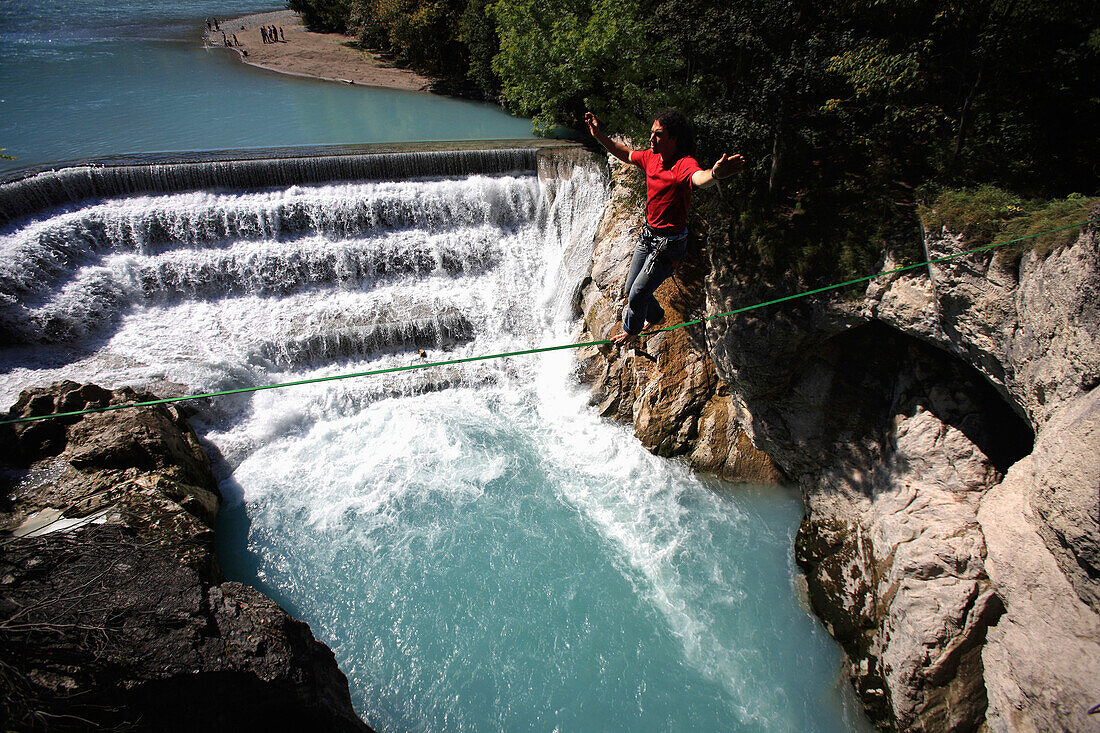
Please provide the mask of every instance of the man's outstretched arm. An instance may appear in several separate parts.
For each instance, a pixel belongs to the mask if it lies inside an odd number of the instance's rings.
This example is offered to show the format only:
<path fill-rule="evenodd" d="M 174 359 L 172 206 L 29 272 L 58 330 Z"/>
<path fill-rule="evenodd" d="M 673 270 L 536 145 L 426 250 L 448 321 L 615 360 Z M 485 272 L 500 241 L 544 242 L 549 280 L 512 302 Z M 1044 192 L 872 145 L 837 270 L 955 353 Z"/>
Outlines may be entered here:
<path fill-rule="evenodd" d="M 692 185 L 696 188 L 703 189 L 708 188 L 716 184 L 718 180 L 724 179 L 738 172 L 745 164 L 744 158 L 739 153 L 732 156 L 723 155 L 710 169 L 699 170 L 692 174 Z"/>
<path fill-rule="evenodd" d="M 609 138 L 602 130 L 600 123 L 593 113 L 586 111 L 585 118 L 585 122 L 591 135 L 609 152 L 616 157 L 625 162 L 630 163 L 630 156 L 631 150 L 625 146 Z"/>

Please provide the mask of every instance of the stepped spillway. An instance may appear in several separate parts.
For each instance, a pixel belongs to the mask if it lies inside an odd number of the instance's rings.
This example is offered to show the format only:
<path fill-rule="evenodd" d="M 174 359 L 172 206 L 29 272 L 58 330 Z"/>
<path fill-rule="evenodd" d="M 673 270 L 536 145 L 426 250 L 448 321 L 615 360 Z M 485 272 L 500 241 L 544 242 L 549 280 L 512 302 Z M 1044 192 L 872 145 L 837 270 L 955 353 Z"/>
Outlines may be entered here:
<path fill-rule="evenodd" d="M 53 169 L 12 172 L 0 188 L 0 226 L 43 210 L 90 199 L 197 190 L 226 189 L 237 190 L 361 180 L 403 180 L 426 176 L 459 176 L 474 172 L 492 174 L 536 167 L 536 150 L 529 145 L 520 148 L 478 149 L 455 151 L 439 150 L 399 153 L 328 154 L 326 148 L 298 150 L 294 148 L 266 151 L 228 151 L 223 153 L 127 156 L 99 161 L 78 161 Z"/>
<path fill-rule="evenodd" d="M 538 180 L 529 175 L 436 180 L 431 183 L 389 182 L 286 189 L 255 194 L 183 194 L 114 200 L 56 215 L 5 237 L 0 279 L 0 335 L 12 343 L 71 341 L 103 329 L 134 304 L 183 297 L 218 298 L 237 294 L 276 295 L 304 289 L 334 287 L 364 291 L 408 276 L 440 277 L 483 272 L 491 263 L 500 263 L 503 247 L 516 246 L 516 233 L 534 220 L 539 193 Z"/>

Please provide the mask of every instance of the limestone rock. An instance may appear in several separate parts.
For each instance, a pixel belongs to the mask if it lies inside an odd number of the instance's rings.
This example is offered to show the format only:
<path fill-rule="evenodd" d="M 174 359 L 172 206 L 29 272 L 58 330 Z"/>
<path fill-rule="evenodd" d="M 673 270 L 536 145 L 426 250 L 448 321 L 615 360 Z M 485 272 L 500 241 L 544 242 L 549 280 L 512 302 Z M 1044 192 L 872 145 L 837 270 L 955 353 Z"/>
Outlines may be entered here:
<path fill-rule="evenodd" d="M 1029 248 L 1016 260 L 1014 255 L 996 251 L 952 259 L 929 267 L 939 323 L 952 349 L 982 370 L 1037 425 L 1044 423 L 1059 404 L 1100 384 L 1100 368 L 1096 356 L 1100 351 L 1100 285 L 1095 274 L 1100 271 L 1100 229 L 1091 224 L 1071 245 L 1045 254 Z M 926 239 L 930 258 L 963 252 L 969 247 L 964 240 L 948 232 L 934 232 Z"/>
<path fill-rule="evenodd" d="M 1097 227 L 1091 227 L 1068 247 L 1045 254 L 1027 250 L 1018 261 L 1001 255 L 967 256 L 933 266 L 928 274 L 907 274 L 872 283 L 863 302 L 855 303 L 836 298 L 794 303 L 772 312 L 716 322 L 710 330 L 718 374 L 748 409 L 752 437 L 803 489 L 808 511 L 797 541 L 798 560 L 806 570 L 813 605 L 849 653 L 856 686 L 877 725 L 904 730 L 974 730 L 985 720 L 987 701 L 983 648 L 1009 600 L 984 566 L 986 533 L 976 519 L 982 498 L 1041 436 L 1033 461 L 1041 468 L 1028 490 L 1035 524 L 1050 556 L 1087 607 L 1098 602 L 1097 527 L 1100 498 L 1096 416 L 1090 403 L 1074 401 L 1093 388 L 1100 368 Z M 708 297 L 726 311 L 762 297 L 717 250 Z M 1057 636 L 1012 648 L 1017 659 L 1064 654 L 1068 639 Z M 1021 710 L 1047 693 L 1032 689 L 1039 678 L 1014 678 L 997 689 L 1001 706 L 1007 686 L 1018 685 Z M 931 257 L 965 250 L 966 242 L 938 232 L 927 241 Z"/>
<path fill-rule="evenodd" d="M 1034 505 L 1046 492 L 1039 487 L 1063 487 L 1064 466 L 1091 466 L 1092 509 L 1095 513 L 1100 474 L 1095 469 L 1096 456 L 1100 453 L 1100 436 L 1094 431 L 1078 432 L 1078 421 L 1097 419 L 1100 390 L 1096 390 L 1064 407 L 1065 419 L 1053 418 L 1037 444 L 1035 454 L 1014 465 L 1002 483 L 983 495 L 978 517 L 989 550 L 985 565 L 998 594 L 1003 600 L 1005 613 L 990 631 L 982 652 L 989 703 L 986 719 L 990 731 L 1093 731 L 1099 723 L 1087 711 L 1100 701 L 1100 620 L 1094 604 L 1096 585 L 1094 581 L 1083 594 L 1079 573 L 1066 574 L 1064 559 L 1052 555 L 1038 528 L 1047 526 Z M 1094 513 L 1090 532 L 1095 543 L 1098 528 Z M 1077 529 L 1088 530 L 1089 522 L 1082 522 Z"/>
<path fill-rule="evenodd" d="M 807 573 L 812 604 L 850 655 L 854 681 L 875 724 L 891 729 L 967 730 L 983 715 L 985 696 L 978 649 L 1001 609 L 983 567 L 984 541 L 975 519 L 981 494 L 1000 479 L 997 463 L 987 455 L 996 452 L 1004 422 L 1020 421 L 981 377 L 936 348 L 873 324 L 834 339 L 832 352 L 820 352 L 794 375 L 786 398 L 776 412 L 804 411 L 791 428 L 800 438 L 789 442 L 806 457 L 787 456 L 791 466 L 798 465 L 808 511 L 796 543 L 796 558 Z M 768 432 L 773 440 L 780 436 L 774 427 Z M 816 431 L 799 425 L 821 425 Z"/>
<path fill-rule="evenodd" d="M 1065 405 L 1044 428 L 1033 456 L 1035 480 L 1028 492 L 1027 501 L 1035 513 L 1035 523 L 1048 548 L 1079 597 L 1096 613 L 1100 613 L 1100 389 L 1094 389 Z"/>
<path fill-rule="evenodd" d="M 895 448 L 872 476 L 875 500 L 861 519 L 871 553 L 875 600 L 880 605 L 881 627 L 872 644 L 872 653 L 881 659 L 887 686 L 891 691 L 894 716 L 902 729 L 918 725 L 937 730 L 956 730 L 965 727 L 984 706 L 984 690 L 980 667 L 974 670 L 975 656 L 967 661 L 966 654 L 979 646 L 989 624 L 999 615 L 1000 606 L 983 567 L 984 540 L 976 521 L 979 497 L 998 477 L 983 453 L 958 429 L 942 422 L 926 409 L 918 408 L 913 416 L 897 419 Z"/>
<path fill-rule="evenodd" d="M 749 416 L 733 399 L 724 385 L 720 384 L 715 394 L 704 406 L 698 421 L 697 436 L 689 457 L 692 466 L 699 470 L 710 473 L 727 480 L 765 485 L 782 484 L 786 479 L 773 461 L 753 444 L 741 426 L 750 421 Z"/>
<path fill-rule="evenodd" d="M 314 639 L 306 625 L 290 617 L 272 601 L 251 588 L 230 582 L 214 585 L 123 526 L 107 525 L 11 541 L 0 559 L 0 614 L 7 622 L 1 631 L 6 672 L 2 681 L 6 727 L 27 730 L 87 729 L 92 726 L 144 731 L 204 731 L 314 729 L 353 731 L 370 730 L 352 713 L 347 683 L 329 650 Z"/>
<path fill-rule="evenodd" d="M 140 409 L 121 409 L 7 426 L 3 460 L 26 470 L 26 476 L 19 486 L 7 492 L 14 505 L 1 525 L 21 535 L 20 526 L 45 512 L 58 513 L 57 520 L 74 520 L 99 515 L 128 526 L 211 579 L 219 576 L 214 549 L 214 521 L 220 499 L 208 458 L 191 428 L 177 408 L 159 405 Z M 49 387 L 24 391 L 9 413 L 10 417 L 26 417 L 152 400 L 127 388 L 110 392 L 96 386 L 65 382 Z"/>
<path fill-rule="evenodd" d="M 944 347 L 949 347 L 949 341 L 940 326 L 934 288 L 926 275 L 903 274 L 874 280 L 869 283 L 863 305 L 865 317 L 876 319 L 906 333 Z M 888 252 L 882 267 L 882 271 L 890 271 L 898 267 L 899 263 Z"/>

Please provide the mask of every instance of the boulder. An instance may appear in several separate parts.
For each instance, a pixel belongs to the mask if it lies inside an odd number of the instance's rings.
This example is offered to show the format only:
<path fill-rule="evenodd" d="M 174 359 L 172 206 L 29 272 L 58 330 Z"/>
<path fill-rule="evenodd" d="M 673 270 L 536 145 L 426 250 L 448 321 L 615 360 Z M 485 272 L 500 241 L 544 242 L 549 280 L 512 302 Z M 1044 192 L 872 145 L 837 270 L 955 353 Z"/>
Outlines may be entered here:
<path fill-rule="evenodd" d="M 314 639 L 309 629 L 256 590 L 222 579 L 215 555 L 214 523 L 220 499 L 208 459 L 179 408 L 160 406 L 118 409 L 0 426 L 5 501 L 0 524 L 8 533 L 0 553 L 0 676 L 5 730 L 86 730 L 90 727 L 156 731 L 299 729 L 318 726 L 325 730 L 370 731 L 352 710 L 347 681 L 329 649 Z M 49 415 L 155 400 L 154 396 L 67 382 L 23 392 L 7 418 Z"/>
<path fill-rule="evenodd" d="M 0 557 L 0 607 L 5 671 L 3 681 L 7 730 L 87 730 L 90 726 L 143 731 L 314 730 L 369 731 L 353 712 L 346 680 L 329 649 L 315 640 L 309 629 L 256 590 L 231 581 L 215 585 L 133 530 L 113 523 L 9 541 Z"/>
<path fill-rule="evenodd" d="M 40 523 L 47 532 L 51 526 L 94 520 L 126 525 L 212 580 L 220 577 L 214 549 L 214 521 L 220 498 L 208 457 L 178 407 L 158 405 L 139 409 L 116 409 L 5 426 L 4 453 L 1 459 L 25 472 L 26 479 L 6 491 L 12 509 L 0 519 L 0 527 L 19 535 L 36 534 Z M 95 386 L 66 382 L 24 391 L 8 413 L 11 419 L 117 406 L 156 399 L 126 388 L 111 392 Z"/>

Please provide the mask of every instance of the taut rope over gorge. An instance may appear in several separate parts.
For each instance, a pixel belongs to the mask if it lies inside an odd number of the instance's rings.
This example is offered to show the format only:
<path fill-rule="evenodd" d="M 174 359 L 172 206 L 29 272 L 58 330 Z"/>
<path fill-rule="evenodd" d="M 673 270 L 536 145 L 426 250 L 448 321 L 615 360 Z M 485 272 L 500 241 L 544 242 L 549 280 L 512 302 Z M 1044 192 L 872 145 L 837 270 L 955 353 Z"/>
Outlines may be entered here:
<path fill-rule="evenodd" d="M 610 344 L 611 339 L 548 346 L 447 360 L 412 364 L 367 371 L 312 378 L 198 394 L 90 408 L 74 411 L 0 421 L 0 426 L 131 408 L 145 407 L 222 396 L 293 387 L 302 385 L 372 376 L 390 373 L 425 369 L 458 364 Z M 995 249 L 1011 244 L 1099 222 L 1100 219 L 1091 219 L 1073 224 L 975 248 L 962 252 L 907 265 L 886 271 L 746 306 L 722 313 L 643 332 L 643 337 L 732 316 L 773 305 L 855 285 L 922 267 Z"/>

